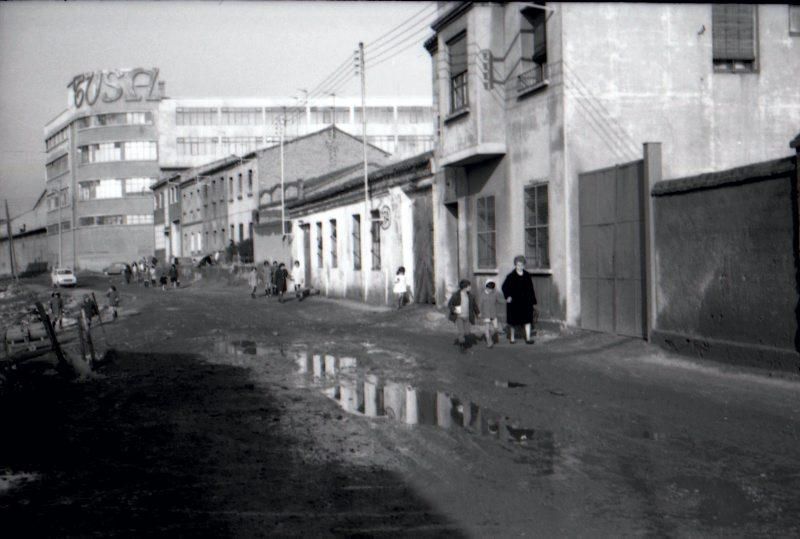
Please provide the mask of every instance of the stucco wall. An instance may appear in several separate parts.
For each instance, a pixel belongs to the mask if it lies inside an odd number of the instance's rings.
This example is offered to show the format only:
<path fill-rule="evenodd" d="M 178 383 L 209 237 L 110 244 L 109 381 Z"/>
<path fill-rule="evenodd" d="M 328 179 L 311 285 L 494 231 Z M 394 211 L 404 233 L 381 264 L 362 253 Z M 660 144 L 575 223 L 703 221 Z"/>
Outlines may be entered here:
<path fill-rule="evenodd" d="M 393 188 L 371 199 L 372 206 L 377 208 L 389 206 L 391 218 L 388 228 L 380 230 L 381 269 L 372 270 L 371 239 L 369 216 L 365 220 L 363 202 L 357 202 L 316 212 L 293 220 L 292 224 L 295 231 L 292 257 L 300 262 L 302 272 L 310 262 L 311 284 L 327 295 L 362 300 L 364 292 L 364 272 L 367 271 L 367 301 L 376 304 L 393 304 L 394 297 L 392 291 L 396 271 L 401 265 L 406 268 L 406 280 L 412 292 L 414 286 L 413 217 L 413 199 L 399 188 Z M 361 216 L 361 270 L 354 270 L 352 216 L 357 214 Z M 330 223 L 334 218 L 337 223 L 337 267 L 332 267 Z M 322 242 L 323 264 L 319 267 L 317 257 L 317 223 L 322 223 Z M 304 230 L 308 230 L 309 236 L 311 261 L 306 261 L 304 251 Z M 307 223 L 309 228 L 300 227 Z"/>
<path fill-rule="evenodd" d="M 796 287 L 794 249 L 792 175 L 786 173 L 767 179 L 741 173 L 739 183 L 726 183 L 716 187 L 672 192 L 662 189 L 674 182 L 663 182 L 656 186 L 654 203 L 657 280 L 657 314 L 654 339 L 670 348 L 703 356 L 721 357 L 732 362 L 794 370 L 800 367 L 795 345 L 798 328 L 795 310 L 798 304 L 798 291 Z"/>
<path fill-rule="evenodd" d="M 26 271 L 31 263 L 49 263 L 48 254 L 48 246 L 46 233 L 43 231 L 37 233 L 14 238 L 13 244 L 15 260 L 15 268 L 18 274 Z M 0 275 L 12 275 L 10 262 L 9 245 L 7 238 L 0 238 Z"/>

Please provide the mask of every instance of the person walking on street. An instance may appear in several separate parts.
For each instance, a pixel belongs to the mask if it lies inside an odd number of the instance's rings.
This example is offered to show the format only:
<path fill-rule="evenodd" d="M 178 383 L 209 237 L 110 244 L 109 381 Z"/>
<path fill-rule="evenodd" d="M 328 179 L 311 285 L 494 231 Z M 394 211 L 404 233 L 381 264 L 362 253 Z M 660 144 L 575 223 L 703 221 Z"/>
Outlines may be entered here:
<path fill-rule="evenodd" d="M 169 279 L 170 285 L 174 288 L 178 288 L 179 284 L 178 273 L 178 269 L 176 265 L 177 261 L 172 263 L 169 269 Z"/>
<path fill-rule="evenodd" d="M 448 307 L 450 314 L 449 319 L 456 324 L 457 334 L 457 340 L 461 352 L 465 354 L 468 346 L 467 340 L 467 336 L 471 334 L 471 324 L 474 324 L 480 313 L 475 297 L 471 294 L 471 285 L 470 281 L 466 279 L 462 279 L 459 283 L 459 290 L 453 293 L 448 302 Z"/>
<path fill-rule="evenodd" d="M 487 281 L 483 293 L 480 294 L 478 300 L 478 306 L 484 325 L 484 334 L 488 348 L 492 347 L 499 342 L 498 313 L 498 306 L 506 303 L 501 293 L 496 288 L 494 281 Z"/>
<path fill-rule="evenodd" d="M 258 285 L 258 275 L 257 268 L 254 266 L 248 275 L 248 284 L 251 290 L 251 298 L 256 299 L 256 293 Z"/>
<path fill-rule="evenodd" d="M 277 260 L 275 260 L 270 268 L 270 279 L 271 295 L 277 295 L 277 276 L 279 264 Z"/>
<path fill-rule="evenodd" d="M 93 299 L 87 294 L 83 294 L 83 302 L 81 308 L 81 313 L 84 318 L 84 321 L 87 329 L 91 329 L 92 320 L 94 316 L 101 316 L 97 305 Z"/>
<path fill-rule="evenodd" d="M 116 319 L 118 316 L 117 308 L 120 302 L 120 296 L 115 286 L 111 285 L 106 293 L 107 301 L 107 306 L 111 309 L 112 313 L 112 319 Z"/>
<path fill-rule="evenodd" d="M 52 323 L 55 328 L 57 322 L 59 329 L 63 329 L 63 301 L 59 292 L 52 292 L 50 302 L 50 310 L 52 318 Z"/>
<path fill-rule="evenodd" d="M 132 270 L 130 265 L 126 263 L 123 272 L 126 285 L 129 285 L 131 281 L 132 274 Z"/>
<path fill-rule="evenodd" d="M 262 268 L 263 274 L 263 280 L 265 292 L 265 296 L 271 296 L 272 287 L 271 268 L 269 261 L 265 260 Z"/>
<path fill-rule="evenodd" d="M 397 309 L 400 310 L 405 305 L 407 297 L 408 287 L 405 272 L 406 271 L 404 266 L 400 266 L 397 270 L 393 288 L 393 293 L 395 294 Z"/>
<path fill-rule="evenodd" d="M 514 258 L 515 269 L 507 275 L 501 289 L 506 299 L 507 321 L 509 328 L 509 340 L 512 345 L 515 341 L 515 328 L 523 325 L 525 333 L 525 343 L 534 344 L 531 334 L 531 327 L 533 322 L 535 306 L 537 302 L 531 274 L 525 270 L 526 258 L 520 255 Z"/>
<path fill-rule="evenodd" d="M 281 262 L 276 271 L 276 275 L 275 279 L 278 298 L 279 298 L 279 303 L 283 303 L 284 299 L 284 295 L 287 290 L 287 286 L 289 277 L 289 274 L 285 267 L 285 265 Z"/>

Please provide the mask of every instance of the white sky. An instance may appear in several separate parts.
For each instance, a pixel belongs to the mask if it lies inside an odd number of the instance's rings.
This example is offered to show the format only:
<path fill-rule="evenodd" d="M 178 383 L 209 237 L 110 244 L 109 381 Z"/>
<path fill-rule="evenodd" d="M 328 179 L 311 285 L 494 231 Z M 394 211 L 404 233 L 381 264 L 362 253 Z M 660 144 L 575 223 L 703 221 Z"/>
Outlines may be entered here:
<path fill-rule="evenodd" d="M 8 198 L 11 216 L 27 211 L 44 188 L 44 124 L 66 108 L 68 82 L 78 73 L 109 68 L 158 67 L 169 97 L 244 96 L 300 96 L 299 88 L 312 89 L 351 55 L 361 40 L 367 44 L 365 57 L 370 61 L 370 42 L 384 35 L 402 22 L 419 13 L 409 24 L 409 32 L 396 31 L 374 49 L 378 60 L 409 46 L 403 53 L 367 71 L 367 95 L 431 95 L 431 59 L 421 44 L 433 31 L 410 29 L 433 19 L 434 2 L 111 2 L 0 2 L 0 198 Z M 336 95 L 359 95 L 358 79 L 354 79 Z"/>

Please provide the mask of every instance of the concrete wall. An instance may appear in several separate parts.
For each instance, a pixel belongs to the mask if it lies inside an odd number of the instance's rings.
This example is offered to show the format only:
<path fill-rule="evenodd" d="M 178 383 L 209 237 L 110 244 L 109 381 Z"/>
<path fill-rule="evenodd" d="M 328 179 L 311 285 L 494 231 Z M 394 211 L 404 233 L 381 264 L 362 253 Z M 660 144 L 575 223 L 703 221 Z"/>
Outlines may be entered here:
<path fill-rule="evenodd" d="M 45 230 L 13 238 L 13 243 L 15 262 L 15 267 L 17 274 L 23 273 L 27 270 L 31 270 L 37 266 L 31 266 L 31 264 L 49 264 L 47 237 Z M 12 274 L 9 250 L 9 243 L 7 237 L 2 237 L 0 240 L 0 276 L 7 276 Z"/>
<path fill-rule="evenodd" d="M 798 326 L 795 314 L 799 299 L 795 273 L 795 216 L 794 159 L 788 158 L 721 173 L 681 180 L 660 182 L 654 189 L 655 235 L 657 282 L 657 313 L 654 340 L 671 349 L 756 366 L 797 371 L 800 366 L 796 345 Z"/>

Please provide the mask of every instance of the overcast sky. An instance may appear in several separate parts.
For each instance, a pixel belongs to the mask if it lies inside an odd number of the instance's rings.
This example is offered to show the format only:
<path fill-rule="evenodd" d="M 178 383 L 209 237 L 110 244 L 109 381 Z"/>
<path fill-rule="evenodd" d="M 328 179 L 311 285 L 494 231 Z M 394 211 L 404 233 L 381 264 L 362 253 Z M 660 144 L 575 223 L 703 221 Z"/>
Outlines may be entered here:
<path fill-rule="evenodd" d="M 431 95 L 430 57 L 420 43 L 433 32 L 413 29 L 432 19 L 433 2 L 111 2 L 0 2 L 0 198 L 8 198 L 12 216 L 27 210 L 44 188 L 43 125 L 67 107 L 67 84 L 77 73 L 110 68 L 158 67 L 169 97 L 254 96 L 300 96 L 299 88 L 313 88 L 357 49 L 359 40 L 367 43 L 366 59 L 370 60 L 370 42 L 383 36 L 411 17 L 416 17 L 373 47 L 378 60 L 409 46 L 404 52 L 367 71 L 367 95 Z M 337 95 L 359 95 L 356 78 Z"/>

